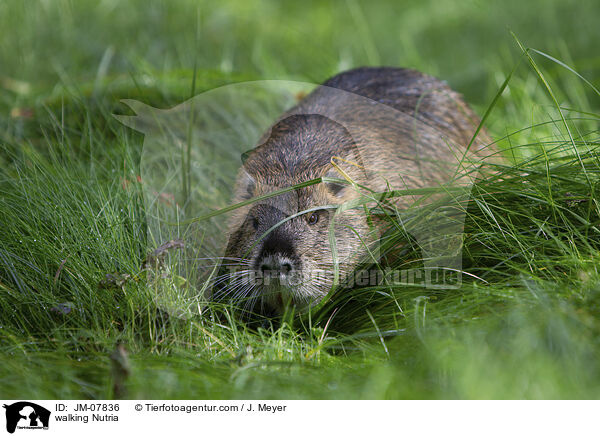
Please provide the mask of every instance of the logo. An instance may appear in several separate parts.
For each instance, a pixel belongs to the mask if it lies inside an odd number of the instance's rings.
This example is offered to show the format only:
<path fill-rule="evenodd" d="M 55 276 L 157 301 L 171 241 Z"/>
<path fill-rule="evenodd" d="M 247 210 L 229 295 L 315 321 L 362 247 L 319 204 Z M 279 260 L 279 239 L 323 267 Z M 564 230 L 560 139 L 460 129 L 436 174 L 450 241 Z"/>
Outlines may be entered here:
<path fill-rule="evenodd" d="M 48 429 L 50 416 L 51 412 L 48 410 L 34 403 L 22 401 L 23 402 L 17 402 L 10 405 L 2 405 L 6 410 L 6 428 L 9 433 L 14 433 L 16 428 L 23 429 Z"/>
<path fill-rule="evenodd" d="M 293 290 L 300 305 L 309 304 L 315 296 L 326 293 L 333 285 L 366 286 L 362 273 L 354 271 L 359 264 L 364 270 L 379 271 L 382 257 L 396 258 L 394 238 L 410 239 L 421 252 L 422 270 L 395 268 L 385 276 L 385 282 L 454 290 L 462 285 L 462 253 L 466 207 L 480 162 L 467 157 L 459 140 L 422 121 L 414 114 L 337 87 L 290 81 L 254 81 L 238 83 L 210 90 L 170 109 L 157 109 L 134 100 L 122 100 L 135 115 L 114 115 L 119 121 L 145 135 L 138 180 L 143 190 L 146 210 L 148 238 L 178 239 L 182 233 L 212 235 L 195 246 L 187 241 L 185 247 L 193 261 L 185 271 L 201 274 L 213 301 L 223 297 L 253 305 L 280 306 L 285 294 L 280 289 Z M 306 143 L 336 138 L 321 155 L 321 142 L 311 157 L 321 162 L 323 173 L 320 183 L 329 190 L 328 202 L 317 196 L 311 203 L 308 186 L 293 188 L 296 179 L 288 179 L 284 170 L 272 170 L 257 191 L 250 164 L 258 150 L 275 150 L 268 146 L 286 138 L 286 133 L 313 125 L 328 133 L 322 137 L 308 134 Z M 312 264 L 309 255 L 306 270 L 295 267 L 301 263 L 279 248 L 286 239 L 290 248 L 297 242 L 303 246 L 302 253 L 319 253 L 319 262 Z M 387 168 L 386 160 L 375 144 L 393 149 L 400 169 Z M 273 162 L 289 162 L 303 168 L 309 164 L 272 152 Z M 384 215 L 397 220 L 387 235 L 380 233 L 390 221 L 380 220 Z M 215 270 L 215 254 L 224 248 L 222 269 Z M 301 223 L 314 216 L 315 227 L 301 232 Z M 185 277 L 190 282 L 200 281 L 199 277 Z M 238 197 L 229 187 L 239 186 Z M 226 222 L 239 231 L 229 232 Z M 316 99 L 331 104 L 315 104 Z"/>

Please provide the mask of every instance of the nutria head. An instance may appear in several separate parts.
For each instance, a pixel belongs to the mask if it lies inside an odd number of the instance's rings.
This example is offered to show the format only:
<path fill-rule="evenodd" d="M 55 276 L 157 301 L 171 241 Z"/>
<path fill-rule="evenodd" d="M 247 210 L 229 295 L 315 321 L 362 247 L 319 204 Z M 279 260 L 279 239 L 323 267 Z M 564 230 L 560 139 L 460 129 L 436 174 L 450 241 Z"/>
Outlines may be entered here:
<path fill-rule="evenodd" d="M 358 194 L 349 184 L 319 183 L 258 201 L 237 210 L 230 222 L 230 235 L 220 276 L 222 285 L 214 290 L 213 298 L 228 297 L 249 309 L 265 313 L 281 313 L 285 305 L 289 303 L 301 308 L 318 301 L 330 290 L 333 282 L 334 259 L 342 272 L 354 265 L 361 246 L 367 243 L 369 230 L 363 210 L 352 209 L 336 214 L 336 206 L 355 198 Z M 236 202 L 248 200 L 321 177 L 342 178 L 332 163 L 332 158 L 338 158 L 345 174 L 358 183 L 364 182 L 366 176 L 361 164 L 357 147 L 348 131 L 338 123 L 321 115 L 292 115 L 281 120 L 272 127 L 264 142 L 243 157 L 243 164 L 236 183 Z M 335 257 L 332 251 L 330 234 L 332 230 L 335 236 Z"/>

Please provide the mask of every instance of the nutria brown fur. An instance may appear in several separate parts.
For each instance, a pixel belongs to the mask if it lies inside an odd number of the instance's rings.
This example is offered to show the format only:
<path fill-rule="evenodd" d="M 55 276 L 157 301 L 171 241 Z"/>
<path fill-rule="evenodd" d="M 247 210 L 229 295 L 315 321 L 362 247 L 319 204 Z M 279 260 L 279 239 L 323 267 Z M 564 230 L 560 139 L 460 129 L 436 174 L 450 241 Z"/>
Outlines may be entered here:
<path fill-rule="evenodd" d="M 237 178 L 234 202 L 238 202 L 321 177 L 344 178 L 377 192 L 437 186 L 468 172 L 460 165 L 480 120 L 457 93 L 439 80 L 413 70 L 392 68 L 360 68 L 342 73 L 328 80 L 277 120 L 253 150 L 245 155 Z M 303 308 L 319 300 L 332 288 L 331 274 L 317 274 L 335 269 L 329 234 L 335 208 L 317 209 L 324 206 L 339 205 L 360 197 L 360 189 L 348 184 L 321 183 L 276 196 L 238 209 L 229 222 L 230 236 L 224 258 L 239 267 L 214 293 L 213 298 L 227 297 L 238 300 L 247 307 L 265 313 L 279 313 L 287 302 Z M 336 255 L 340 271 L 348 273 L 367 252 L 366 247 L 376 239 L 380 229 L 367 220 L 362 206 L 336 214 L 334 227 Z M 489 138 L 481 131 L 466 156 L 479 159 Z M 400 209 L 408 207 L 418 197 L 405 195 L 395 201 Z"/>

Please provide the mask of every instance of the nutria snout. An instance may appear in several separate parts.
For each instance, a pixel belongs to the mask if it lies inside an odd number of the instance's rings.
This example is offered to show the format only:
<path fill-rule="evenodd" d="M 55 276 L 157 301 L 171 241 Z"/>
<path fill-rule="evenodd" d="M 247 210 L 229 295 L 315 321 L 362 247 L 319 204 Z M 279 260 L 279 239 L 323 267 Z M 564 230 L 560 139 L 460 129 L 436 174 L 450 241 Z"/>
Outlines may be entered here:
<path fill-rule="evenodd" d="M 261 200 L 237 209 L 229 223 L 229 239 L 224 255 L 227 279 L 213 289 L 213 299 L 229 298 L 249 310 L 265 313 L 281 313 L 288 303 L 300 308 L 319 302 L 333 286 L 336 273 L 349 273 L 365 255 L 371 256 L 381 232 L 381 225 L 371 219 L 365 209 L 370 194 L 395 189 L 408 189 L 438 186 L 465 173 L 464 155 L 476 156 L 489 140 L 482 131 L 467 154 L 467 147 L 480 121 L 457 94 L 441 81 L 413 70 L 390 68 L 360 68 L 339 74 L 325 82 L 276 121 L 254 149 L 244 155 L 235 186 L 235 203 L 263 196 Z M 324 177 L 328 182 L 313 184 L 265 198 L 267 194 Z M 400 209 L 408 207 L 420 196 L 406 195 L 394 199 L 394 205 Z"/>

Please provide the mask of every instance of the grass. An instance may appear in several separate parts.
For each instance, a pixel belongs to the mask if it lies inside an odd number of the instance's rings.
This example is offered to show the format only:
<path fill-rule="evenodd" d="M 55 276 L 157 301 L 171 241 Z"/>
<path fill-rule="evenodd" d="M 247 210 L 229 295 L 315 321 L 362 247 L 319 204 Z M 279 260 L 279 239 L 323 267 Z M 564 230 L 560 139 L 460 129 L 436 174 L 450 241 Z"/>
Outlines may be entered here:
<path fill-rule="evenodd" d="M 599 398 L 600 390 L 600 308 L 599 101 L 597 76 L 600 59 L 596 54 L 598 4 L 594 2 L 381 2 L 309 3 L 275 2 L 207 4 L 144 2 L 40 2 L 34 9 L 11 1 L 0 3 L 0 22 L 6 30 L 0 48 L 0 398 L 112 398 L 125 387 L 125 398 Z M 496 175 L 474 185 L 465 223 L 463 267 L 470 274 L 459 289 L 444 290 L 388 284 L 336 293 L 310 317 L 294 317 L 278 326 L 252 329 L 230 316 L 231 307 L 203 309 L 192 279 L 185 280 L 185 252 L 171 251 L 169 267 L 159 274 L 144 267 L 148 254 L 169 237 L 147 238 L 150 221 L 143 200 L 143 184 L 138 181 L 144 136 L 120 124 L 111 114 L 132 114 L 118 101 L 132 98 L 156 107 L 169 108 L 216 86 L 258 79 L 288 79 L 318 83 L 341 70 L 366 63 L 414 67 L 446 79 L 482 115 L 491 109 L 484 123 L 509 160 Z M 227 205 L 226 185 L 214 192 L 210 210 Z M 127 348 L 126 370 L 112 356 L 119 342 Z M 398 262 L 418 262 L 419 251 L 405 249 Z M 401 232 L 391 233 L 389 241 L 407 240 Z M 587 82 L 559 63 L 563 62 L 592 83 Z M 532 47 L 559 60 L 555 61 L 526 47 Z"/>

